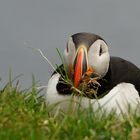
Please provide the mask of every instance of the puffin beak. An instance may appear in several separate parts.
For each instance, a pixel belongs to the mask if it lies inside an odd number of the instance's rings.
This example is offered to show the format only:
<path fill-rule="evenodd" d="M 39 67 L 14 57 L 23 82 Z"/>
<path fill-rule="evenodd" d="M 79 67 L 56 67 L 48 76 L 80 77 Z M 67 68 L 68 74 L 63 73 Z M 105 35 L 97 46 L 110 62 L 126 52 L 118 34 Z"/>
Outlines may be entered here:
<path fill-rule="evenodd" d="M 77 50 L 74 62 L 74 86 L 77 87 L 78 87 L 80 81 L 84 73 L 85 74 L 88 70 L 89 69 L 88 65 L 87 50 L 87 49 L 84 45 L 80 45 Z"/>

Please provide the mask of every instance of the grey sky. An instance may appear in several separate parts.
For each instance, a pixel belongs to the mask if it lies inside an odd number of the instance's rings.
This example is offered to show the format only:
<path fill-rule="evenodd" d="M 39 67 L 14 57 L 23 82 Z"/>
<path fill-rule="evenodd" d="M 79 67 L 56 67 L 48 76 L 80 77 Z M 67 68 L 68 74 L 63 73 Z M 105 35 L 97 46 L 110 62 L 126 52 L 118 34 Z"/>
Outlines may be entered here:
<path fill-rule="evenodd" d="M 0 3 L 0 77 L 2 77 L 2 83 L 5 83 L 8 79 L 8 72 L 11 67 L 13 75 L 14 76 L 22 73 L 23 75 L 20 79 L 21 84 L 28 88 L 31 83 L 31 77 L 33 73 L 38 81 L 40 79 L 40 84 L 44 85 L 48 83 L 47 82 L 51 74 L 51 69 L 49 65 L 41 58 L 39 54 L 29 49 L 24 46 L 24 42 L 26 42 L 32 47 L 36 48 L 40 48 L 47 56 L 53 64 L 60 63 L 60 61 L 55 48 L 59 48 L 62 50 L 65 48 L 67 39 L 70 35 L 79 32 L 89 32 L 97 34 L 101 36 L 106 40 L 110 47 L 109 49 L 111 55 L 118 56 L 129 60 L 134 63 L 140 68 L 140 55 L 139 57 L 140 49 L 140 11 L 139 4 L 140 6 L 140 1 L 136 0 L 119 0 L 115 1 L 111 0 L 56 0 L 1 0 Z"/>

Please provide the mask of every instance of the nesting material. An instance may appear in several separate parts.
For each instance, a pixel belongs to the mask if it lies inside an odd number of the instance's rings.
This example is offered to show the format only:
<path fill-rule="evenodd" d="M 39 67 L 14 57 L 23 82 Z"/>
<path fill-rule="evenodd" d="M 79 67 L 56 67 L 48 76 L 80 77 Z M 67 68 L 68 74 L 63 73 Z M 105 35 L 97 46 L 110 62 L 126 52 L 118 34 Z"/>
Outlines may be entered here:
<path fill-rule="evenodd" d="M 100 77 L 96 75 L 97 76 L 93 75 L 90 75 L 84 74 L 82 78 L 78 87 L 80 94 L 82 94 L 82 95 L 87 97 L 90 98 L 94 98 L 98 97 L 96 96 L 98 91 L 98 88 L 101 86 L 98 82 L 99 78 L 100 79 L 102 78 Z"/>

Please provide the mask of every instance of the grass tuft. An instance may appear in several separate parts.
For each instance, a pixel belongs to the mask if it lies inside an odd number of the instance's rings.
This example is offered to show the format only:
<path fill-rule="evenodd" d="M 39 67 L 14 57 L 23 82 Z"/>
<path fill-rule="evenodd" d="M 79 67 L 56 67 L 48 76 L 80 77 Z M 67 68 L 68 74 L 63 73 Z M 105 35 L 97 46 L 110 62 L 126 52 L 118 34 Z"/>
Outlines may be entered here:
<path fill-rule="evenodd" d="M 36 90 L 35 80 L 33 76 L 33 83 L 31 91 L 25 91 L 27 90 L 22 91 L 18 89 L 18 85 L 14 86 L 13 82 L 8 83 L 5 88 L 1 90 L 0 99 L 0 139 L 7 140 L 16 140 L 20 139 L 33 140 L 44 140 L 65 139 L 69 140 L 73 139 L 80 140 L 90 140 L 94 139 L 99 140 L 103 139 L 120 140 L 124 139 L 139 140 L 140 138 L 140 117 L 132 116 L 131 120 L 126 118 L 122 120 L 118 119 L 113 113 L 99 117 L 91 108 L 83 110 L 71 111 L 65 113 L 60 111 L 54 114 L 50 114 L 50 106 L 46 106 L 44 102 L 43 98 L 39 97 L 39 93 L 37 89 Z"/>

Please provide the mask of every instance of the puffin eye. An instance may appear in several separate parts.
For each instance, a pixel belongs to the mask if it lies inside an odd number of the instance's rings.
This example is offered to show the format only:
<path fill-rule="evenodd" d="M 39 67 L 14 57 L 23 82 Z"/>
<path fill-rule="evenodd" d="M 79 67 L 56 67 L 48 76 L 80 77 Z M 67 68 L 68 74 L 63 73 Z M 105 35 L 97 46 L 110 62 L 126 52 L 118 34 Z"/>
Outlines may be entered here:
<path fill-rule="evenodd" d="M 68 48 L 68 44 L 66 50 L 67 50 L 67 54 L 69 50 Z"/>
<path fill-rule="evenodd" d="M 99 55 L 100 57 L 103 51 L 102 48 L 102 45 L 100 45 Z"/>

